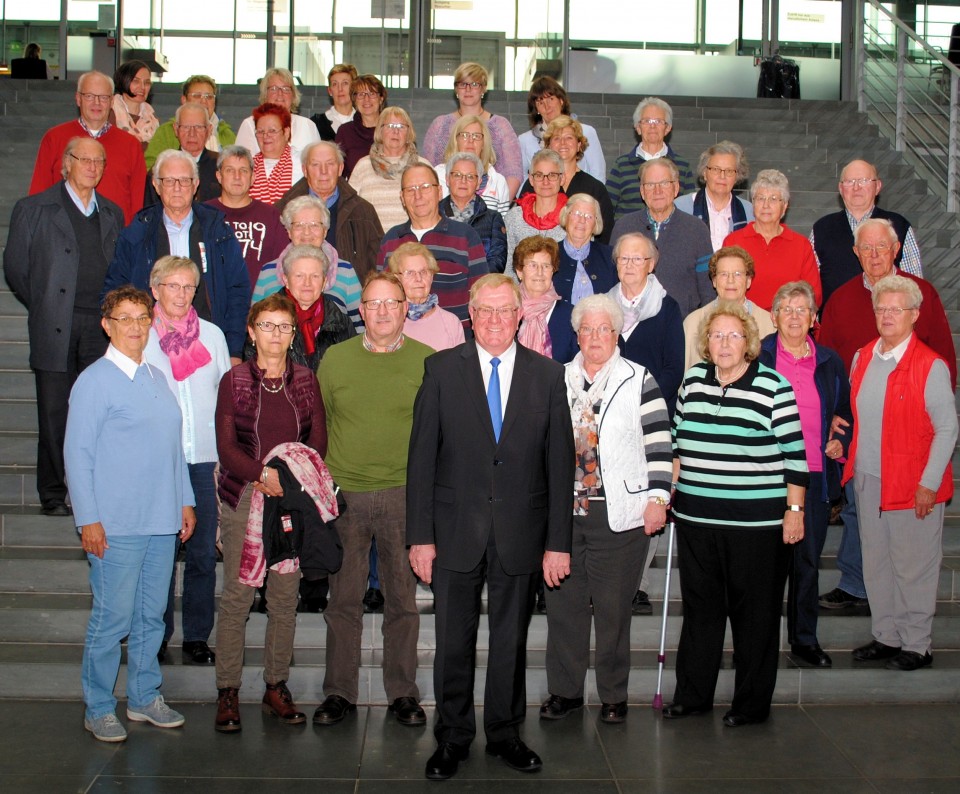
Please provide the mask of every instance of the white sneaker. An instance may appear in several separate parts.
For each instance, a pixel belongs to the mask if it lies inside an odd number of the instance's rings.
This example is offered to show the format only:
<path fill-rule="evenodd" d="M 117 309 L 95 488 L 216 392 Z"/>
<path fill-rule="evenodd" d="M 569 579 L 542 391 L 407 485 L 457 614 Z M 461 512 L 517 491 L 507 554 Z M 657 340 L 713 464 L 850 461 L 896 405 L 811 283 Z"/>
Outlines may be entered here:
<path fill-rule="evenodd" d="M 185 721 L 184 716 L 166 705 L 162 696 L 158 695 L 154 701 L 146 706 L 136 710 L 128 706 L 126 713 L 129 720 L 136 722 L 148 722 L 158 727 L 165 728 L 174 728 L 182 726 Z"/>
<path fill-rule="evenodd" d="M 126 741 L 127 737 L 127 732 L 117 718 L 114 713 L 109 713 L 91 720 L 86 718 L 84 720 L 84 729 L 91 732 L 96 739 L 100 741 L 113 743 Z"/>

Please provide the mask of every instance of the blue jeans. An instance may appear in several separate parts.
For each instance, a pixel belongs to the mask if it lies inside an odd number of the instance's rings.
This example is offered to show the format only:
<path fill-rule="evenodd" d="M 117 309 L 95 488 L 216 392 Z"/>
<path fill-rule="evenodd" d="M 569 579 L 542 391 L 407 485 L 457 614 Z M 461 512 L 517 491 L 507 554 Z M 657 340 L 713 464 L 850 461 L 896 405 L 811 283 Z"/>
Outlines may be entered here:
<path fill-rule="evenodd" d="M 216 462 L 188 464 L 189 474 L 196 501 L 196 525 L 193 535 L 186 544 L 182 605 L 183 642 L 207 641 L 213 629 L 216 580 L 216 534 L 219 521 L 219 504 L 216 491 L 215 470 Z M 164 618 L 165 627 L 164 640 L 168 642 L 174 632 L 175 566 L 170 581 L 168 600 Z M 179 554 L 181 544 L 178 537 L 175 556 Z"/>
<path fill-rule="evenodd" d="M 157 655 L 164 633 L 163 617 L 174 558 L 176 534 L 139 536 L 107 534 L 108 547 L 102 559 L 88 553 L 93 604 L 88 626 L 82 661 L 82 687 L 87 719 L 92 720 L 114 712 L 117 702 L 114 693 L 121 657 L 121 641 L 127 636 L 127 705 L 134 709 L 146 707 L 158 696 L 162 680 Z"/>
<path fill-rule="evenodd" d="M 863 574 L 862 555 L 857 511 L 852 478 L 844 488 L 845 504 L 841 512 L 843 530 L 837 556 L 837 566 L 841 573 L 839 588 L 849 594 L 862 599 L 867 597 Z"/>

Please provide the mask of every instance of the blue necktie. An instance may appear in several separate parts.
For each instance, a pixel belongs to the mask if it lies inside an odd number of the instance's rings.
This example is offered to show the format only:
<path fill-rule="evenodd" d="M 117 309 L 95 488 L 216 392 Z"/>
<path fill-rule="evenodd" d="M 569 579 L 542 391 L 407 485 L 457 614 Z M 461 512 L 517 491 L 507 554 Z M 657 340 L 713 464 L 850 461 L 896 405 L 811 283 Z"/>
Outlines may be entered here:
<path fill-rule="evenodd" d="M 502 427 L 502 414 L 500 384 L 498 369 L 500 362 L 499 358 L 494 357 L 491 360 L 492 371 L 489 380 L 487 394 L 487 401 L 491 416 L 495 438 L 499 442 L 500 435 Z"/>

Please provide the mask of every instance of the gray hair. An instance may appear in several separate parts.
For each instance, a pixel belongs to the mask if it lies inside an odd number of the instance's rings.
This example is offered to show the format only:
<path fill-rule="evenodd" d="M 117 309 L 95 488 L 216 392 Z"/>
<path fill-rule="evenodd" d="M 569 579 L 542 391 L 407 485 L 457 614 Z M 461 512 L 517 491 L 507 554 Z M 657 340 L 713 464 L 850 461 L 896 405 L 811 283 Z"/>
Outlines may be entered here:
<path fill-rule="evenodd" d="M 321 221 L 325 228 L 329 230 L 330 224 L 330 216 L 329 211 L 324 201 L 316 197 L 307 195 L 295 198 L 288 202 L 281 214 L 281 221 L 284 227 L 289 231 L 294 218 L 300 211 L 307 209 L 314 209 L 320 212 L 321 216 Z"/>
<path fill-rule="evenodd" d="M 252 173 L 254 169 L 254 162 L 253 157 L 249 149 L 240 145 L 235 144 L 224 147 L 217 159 L 217 171 L 221 170 L 225 161 L 229 158 L 233 157 L 245 160 Z"/>
<path fill-rule="evenodd" d="M 543 160 L 548 160 L 559 168 L 560 174 L 564 174 L 564 164 L 558 153 L 551 149 L 539 149 L 533 156 L 529 167 L 531 173 L 536 164 Z"/>
<path fill-rule="evenodd" d="M 301 93 L 291 72 L 285 68 L 275 67 L 267 70 L 259 82 L 259 101 L 261 105 L 270 101 L 268 97 L 268 83 L 271 77 L 278 76 L 292 89 L 292 101 L 290 111 L 292 116 L 299 108 L 302 98 Z"/>
<path fill-rule="evenodd" d="M 561 211 L 559 218 L 559 225 L 565 229 L 572 208 L 575 204 L 582 203 L 588 203 L 593 207 L 594 220 L 593 235 L 600 235 L 604 229 L 600 205 L 596 198 L 586 193 L 578 193 L 570 196 Z"/>
<path fill-rule="evenodd" d="M 611 324 L 619 336 L 624 324 L 624 315 L 620 303 L 607 294 L 599 293 L 582 298 L 573 309 L 571 317 L 571 323 L 574 331 L 578 332 L 584 314 L 591 312 L 605 313 L 609 317 Z"/>
<path fill-rule="evenodd" d="M 199 175 L 197 162 L 187 153 L 179 149 L 167 149 L 160 153 L 157 157 L 152 170 L 154 182 L 158 181 L 163 166 L 169 162 L 178 160 L 188 164 L 191 169 L 192 177 L 195 181 L 199 179 Z"/>
<path fill-rule="evenodd" d="M 637 232 L 621 235 L 618 239 L 613 249 L 612 256 L 615 266 L 623 244 L 630 241 L 642 241 L 646 243 L 649 255 L 653 257 L 654 263 L 658 262 L 659 256 L 659 249 L 655 242 L 650 238 Z"/>
<path fill-rule="evenodd" d="M 811 317 L 815 316 L 818 309 L 813 288 L 806 280 L 799 280 L 797 281 L 787 282 L 780 287 L 775 294 L 772 305 L 773 312 L 778 312 L 781 304 L 786 300 L 796 297 L 801 297 L 805 298 L 811 313 Z"/>
<path fill-rule="evenodd" d="M 758 190 L 763 189 L 774 190 L 779 191 L 781 198 L 785 204 L 789 203 L 790 196 L 788 179 L 783 173 L 775 169 L 764 169 L 759 172 L 756 177 L 750 188 L 750 199 L 753 201 Z"/>
<path fill-rule="evenodd" d="M 83 73 L 79 77 L 77 83 L 77 93 L 83 93 L 82 85 L 88 78 L 99 77 L 104 79 L 109 83 L 111 96 L 115 91 L 115 85 L 112 77 L 100 71 L 94 70 Z"/>
<path fill-rule="evenodd" d="M 284 276 L 288 276 L 290 268 L 294 262 L 300 259 L 312 259 L 318 262 L 321 266 L 321 271 L 325 279 L 330 267 L 330 261 L 324 252 L 320 248 L 309 245 L 297 245 L 291 247 L 282 258 L 281 265 Z"/>
<path fill-rule="evenodd" d="M 919 309 L 922 303 L 923 296 L 916 282 L 904 276 L 898 275 L 889 275 L 877 281 L 872 290 L 872 305 L 875 310 L 878 306 L 880 295 L 891 293 L 901 293 L 907 296 L 910 309 Z"/>
<path fill-rule="evenodd" d="M 476 155 L 471 152 L 455 152 L 449 159 L 446 164 L 446 176 L 449 180 L 451 172 L 457 163 L 464 161 L 471 162 L 475 167 L 478 178 L 482 178 L 485 172 L 482 162 Z"/>
<path fill-rule="evenodd" d="M 679 170 L 676 164 L 669 157 L 661 157 L 643 161 L 638 169 L 638 180 L 642 183 L 647 170 L 655 166 L 660 166 L 666 168 L 670 171 L 672 181 L 679 182 Z"/>
<path fill-rule="evenodd" d="M 102 144 L 97 140 L 86 135 L 82 135 L 70 139 L 63 152 L 62 161 L 61 175 L 63 179 L 67 178 L 69 171 L 68 165 L 70 157 L 74 155 L 74 152 L 81 142 L 92 141 L 96 144 L 100 151 L 100 155 L 104 161 L 104 167 L 106 163 L 106 153 Z"/>
<path fill-rule="evenodd" d="M 638 125 L 641 119 L 645 107 L 652 106 L 660 109 L 664 112 L 667 125 L 672 127 L 673 117 L 673 112 L 671 107 L 668 103 L 661 99 L 656 97 L 646 97 L 640 101 L 635 110 L 633 116 L 633 124 L 635 128 Z"/>
<path fill-rule="evenodd" d="M 305 170 L 310 157 L 314 149 L 322 146 L 328 148 L 333 152 L 336 159 L 340 165 L 344 165 L 345 161 L 345 155 L 343 150 L 339 144 L 334 141 L 329 141 L 321 140 L 309 144 L 302 150 L 301 157 L 301 166 Z"/>
<path fill-rule="evenodd" d="M 198 286 L 201 277 L 199 269 L 194 261 L 186 257 L 166 255 L 156 261 L 150 273 L 149 284 L 151 288 L 155 288 L 176 271 L 184 270 L 189 271 L 194 279 L 194 284 Z"/>
<path fill-rule="evenodd" d="M 206 108 L 202 104 L 194 102 L 186 102 L 178 107 L 175 113 L 174 119 L 176 124 L 179 124 L 182 112 L 189 110 L 198 110 L 202 112 L 206 121 L 206 125 L 210 126 L 211 121 L 210 116 Z"/>
<path fill-rule="evenodd" d="M 705 181 L 705 173 L 711 158 L 720 155 L 730 155 L 736 158 L 737 182 L 748 179 L 750 171 L 749 164 L 741 146 L 734 142 L 725 140 L 711 146 L 701 154 L 697 168 L 697 175 Z"/>
<path fill-rule="evenodd" d="M 890 240 L 891 246 L 900 242 L 895 228 L 890 220 L 883 218 L 871 218 L 858 225 L 854 233 L 855 242 L 855 246 L 859 247 L 860 236 L 864 233 L 872 229 L 881 229 L 885 230 Z"/>

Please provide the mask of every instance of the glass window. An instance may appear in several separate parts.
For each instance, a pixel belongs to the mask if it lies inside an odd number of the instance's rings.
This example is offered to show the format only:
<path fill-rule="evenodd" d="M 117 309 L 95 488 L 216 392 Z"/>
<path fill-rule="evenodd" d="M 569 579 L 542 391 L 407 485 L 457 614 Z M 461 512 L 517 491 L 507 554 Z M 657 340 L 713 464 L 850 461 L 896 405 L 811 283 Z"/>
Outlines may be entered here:
<path fill-rule="evenodd" d="M 645 41 L 693 44 L 697 41 L 697 0 L 672 0 L 668 2 L 650 2 L 626 4 L 621 0 L 571 0 L 570 23 L 570 38 L 584 40 Z"/>
<path fill-rule="evenodd" d="M 206 74 L 212 77 L 219 83 L 229 84 L 234 82 L 251 83 L 263 74 L 263 54 L 257 64 L 257 76 L 250 80 L 234 78 L 234 40 L 229 38 L 184 37 L 165 36 L 162 49 L 169 60 L 169 69 L 162 80 L 166 83 L 180 83 L 193 74 Z"/>

